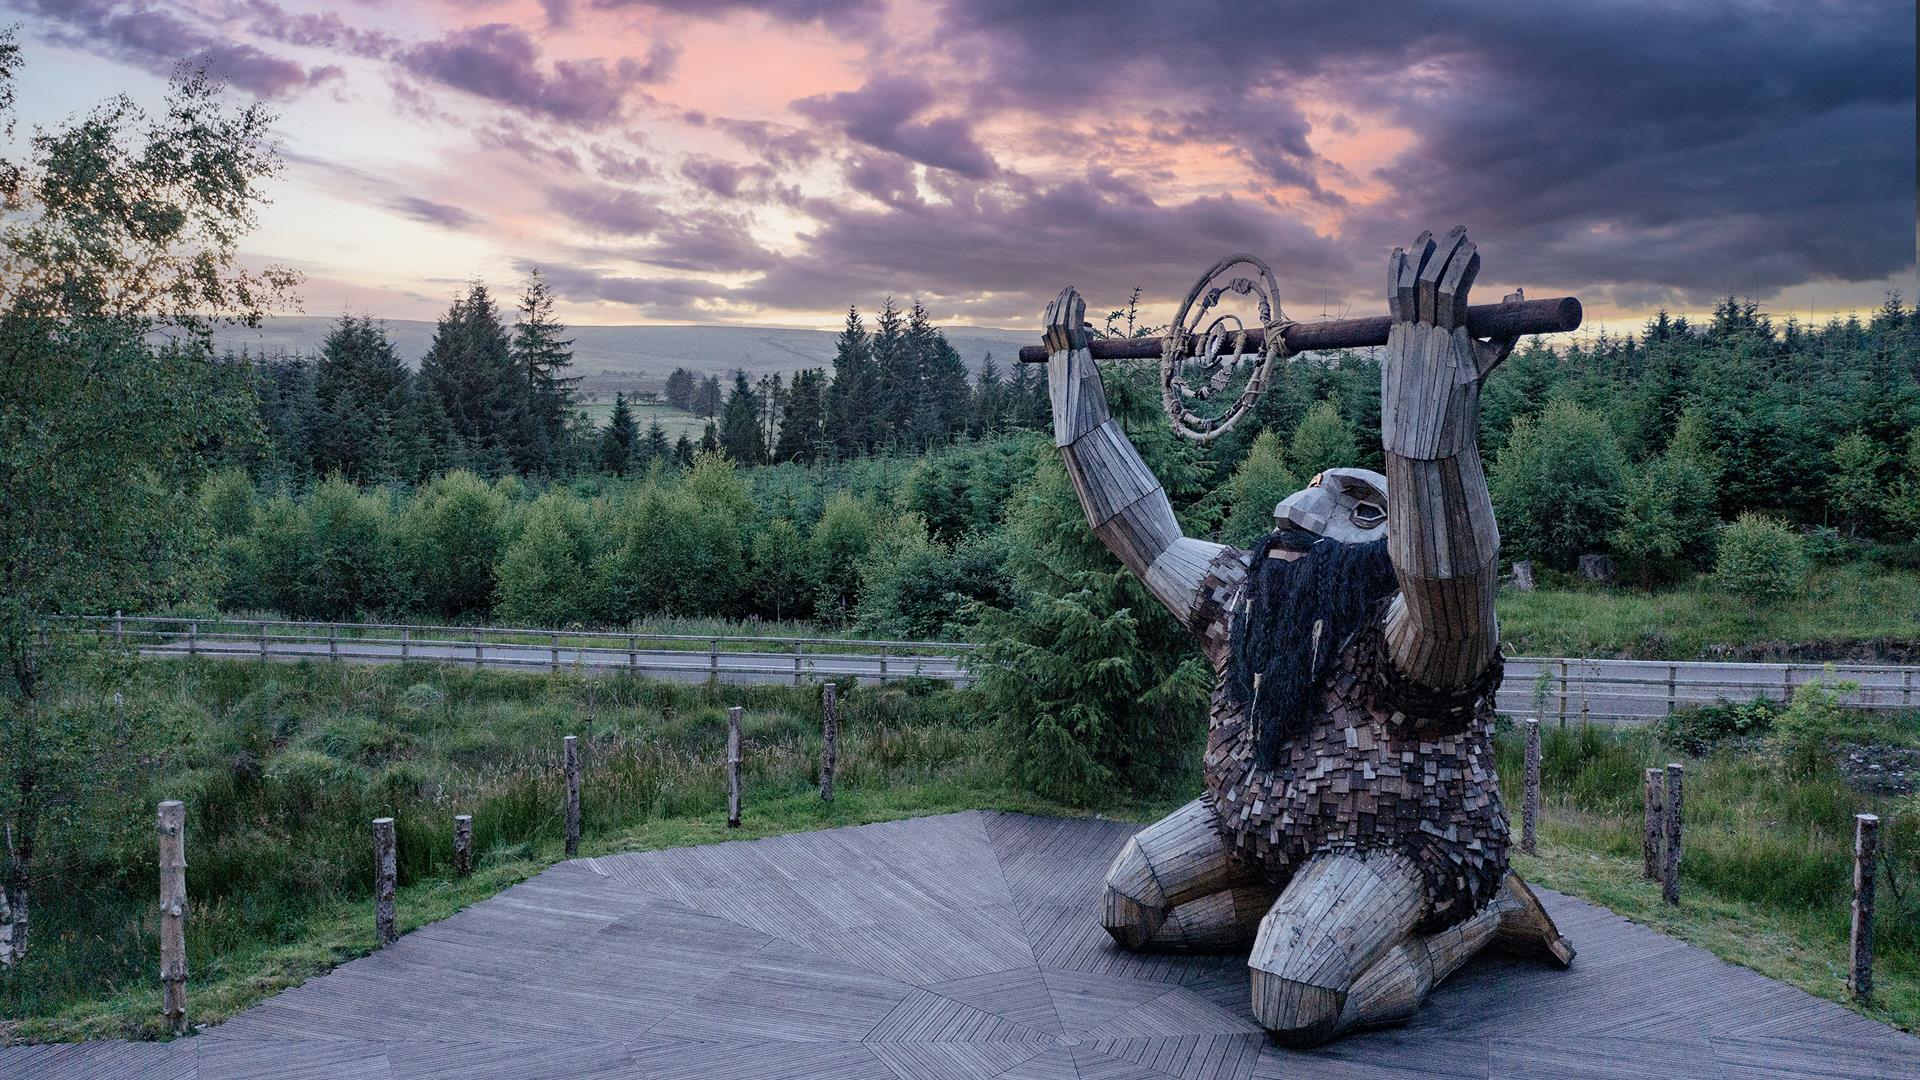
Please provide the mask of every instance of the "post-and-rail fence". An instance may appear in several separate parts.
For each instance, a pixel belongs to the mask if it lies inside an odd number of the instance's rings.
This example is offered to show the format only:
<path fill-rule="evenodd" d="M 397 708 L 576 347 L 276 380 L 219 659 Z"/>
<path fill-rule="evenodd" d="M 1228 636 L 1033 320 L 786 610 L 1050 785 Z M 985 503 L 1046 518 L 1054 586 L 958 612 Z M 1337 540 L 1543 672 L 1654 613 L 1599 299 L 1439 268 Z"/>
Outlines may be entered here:
<path fill-rule="evenodd" d="M 850 678 L 868 684 L 923 678 L 965 687 L 973 680 L 968 658 L 979 647 L 971 643 L 655 633 L 386 623 L 317 622 L 219 617 L 89 616 L 73 621 L 92 635 L 154 657 L 189 656 L 270 661 L 328 660 L 373 663 L 432 661 L 505 669 L 604 673 L 626 671 L 683 682 L 782 683 L 793 685 Z M 1580 723 L 1631 725 L 1659 720 L 1677 707 L 1764 698 L 1783 702 L 1800 686 L 1817 681 L 1857 684 L 1858 689 L 1839 695 L 1843 705 L 1899 711 L 1920 705 L 1920 666 L 1509 657 L 1497 703 L 1500 712 L 1558 726 Z"/>

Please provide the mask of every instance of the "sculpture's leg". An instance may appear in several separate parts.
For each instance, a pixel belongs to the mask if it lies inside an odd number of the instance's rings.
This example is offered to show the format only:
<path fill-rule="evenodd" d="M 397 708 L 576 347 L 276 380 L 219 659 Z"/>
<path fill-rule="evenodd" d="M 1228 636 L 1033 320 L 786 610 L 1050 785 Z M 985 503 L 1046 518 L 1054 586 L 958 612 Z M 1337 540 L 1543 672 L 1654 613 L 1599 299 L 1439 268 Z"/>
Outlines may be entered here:
<path fill-rule="evenodd" d="M 1129 949 L 1210 947 L 1195 942 L 1212 941 L 1227 933 L 1249 898 L 1220 900 L 1205 906 L 1192 906 L 1193 901 L 1260 883 L 1256 871 L 1235 856 L 1217 829 L 1215 815 L 1207 799 L 1194 800 L 1131 838 L 1110 867 L 1103 909 L 1103 925 L 1118 942 Z M 1169 926 L 1169 912 L 1188 904 L 1180 919 Z"/>
<path fill-rule="evenodd" d="M 1169 911 L 1164 921 L 1142 948 L 1151 951 L 1198 952 L 1218 952 L 1245 949 L 1255 940 L 1261 921 L 1280 891 L 1270 884 L 1254 884 L 1227 888 L 1177 906 Z"/>
<path fill-rule="evenodd" d="M 1509 872 L 1496 899 L 1475 916 L 1435 934 L 1400 942 L 1363 974 L 1350 991 L 1338 1025 L 1340 1031 L 1402 1023 L 1411 1018 L 1428 992 L 1489 944 L 1526 955 L 1543 956 L 1565 968 L 1575 955 L 1530 890 L 1517 875 Z"/>
<path fill-rule="evenodd" d="M 1297 872 L 1263 920 L 1249 962 L 1252 973 L 1252 1007 L 1256 1018 L 1278 1042 L 1293 1046 L 1315 1046 L 1339 1033 L 1351 993 L 1363 975 L 1400 946 L 1409 944 L 1409 935 L 1428 907 L 1423 879 L 1412 860 L 1397 851 L 1380 850 L 1316 854 Z"/>

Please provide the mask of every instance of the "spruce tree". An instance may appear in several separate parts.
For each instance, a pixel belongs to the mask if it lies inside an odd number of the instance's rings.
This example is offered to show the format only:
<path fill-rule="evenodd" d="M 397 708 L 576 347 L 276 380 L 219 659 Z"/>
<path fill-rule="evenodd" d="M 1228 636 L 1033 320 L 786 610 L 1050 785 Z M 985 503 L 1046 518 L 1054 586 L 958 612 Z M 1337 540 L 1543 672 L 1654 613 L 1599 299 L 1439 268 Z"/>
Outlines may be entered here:
<path fill-rule="evenodd" d="M 717 453 L 721 447 L 715 423 L 709 420 L 705 426 L 698 447 L 698 453 L 709 454 Z M 695 455 L 689 454 L 685 459 L 687 464 L 691 465 Z"/>
<path fill-rule="evenodd" d="M 553 318 L 554 298 L 537 269 L 533 270 L 519 304 L 519 318 L 512 337 L 512 357 L 523 383 L 522 427 L 514 446 L 516 465 L 524 472 L 551 471 L 564 454 L 568 420 L 579 378 L 566 375 L 572 360 L 572 339 L 562 338 L 567 328 Z"/>
<path fill-rule="evenodd" d="M 734 462 L 741 465 L 759 464 L 765 461 L 765 445 L 761 435 L 759 395 L 750 387 L 744 371 L 737 369 L 734 376 L 734 385 L 723 408 L 718 436 L 720 449 Z"/>
<path fill-rule="evenodd" d="M 656 463 L 667 463 L 674 453 L 661 422 L 656 419 L 649 424 L 639 455 L 642 467 L 650 467 Z"/>
<path fill-rule="evenodd" d="M 384 329 L 370 317 L 342 316 L 331 328 L 314 363 L 314 393 L 319 424 L 315 434 L 313 469 L 318 475 L 336 472 L 356 481 L 394 478 L 391 441 L 396 433 L 395 407 L 408 375 Z"/>
<path fill-rule="evenodd" d="M 1006 424 L 1006 397 L 1004 384 L 994 357 L 990 351 L 984 355 L 968 412 L 968 433 L 976 438 L 1003 430 Z"/>
<path fill-rule="evenodd" d="M 809 463 L 818 459 L 825 441 L 824 416 L 826 385 L 826 375 L 822 368 L 805 369 L 795 373 L 782 416 L 773 458 L 777 462 Z"/>
<path fill-rule="evenodd" d="M 695 455 L 695 449 L 693 444 L 685 433 L 682 433 L 674 445 L 674 458 L 682 468 L 690 466 Z M 711 424 L 707 430 L 711 434 Z"/>
<path fill-rule="evenodd" d="M 676 367 L 667 378 L 664 393 L 664 397 L 668 404 L 683 411 L 693 412 L 696 389 L 696 378 L 693 372 L 683 367 Z"/>
<path fill-rule="evenodd" d="M 912 358 L 908 353 L 905 322 L 890 296 L 884 299 L 871 342 L 873 373 L 869 391 L 857 406 L 867 409 L 870 418 L 865 447 L 869 451 L 895 447 L 908 437 L 913 398 L 917 377 Z"/>
<path fill-rule="evenodd" d="M 475 282 L 438 322 L 432 343 L 420 369 L 439 396 L 452 434 L 454 458 L 487 474 L 500 474 L 514 464 L 511 453 L 514 437 L 520 430 L 523 402 L 507 332 L 485 285 Z"/>
<path fill-rule="evenodd" d="M 832 382 L 826 393 L 824 420 L 827 438 L 836 455 L 844 459 L 859 455 L 871 445 L 871 395 L 874 387 L 871 343 L 857 307 L 850 305 L 843 329 L 836 339 Z"/>
<path fill-rule="evenodd" d="M 624 395 L 617 393 L 609 424 L 602 434 L 600 445 L 600 463 L 603 469 L 616 475 L 625 475 L 635 456 L 637 437 L 637 426 L 631 409 Z"/>
<path fill-rule="evenodd" d="M 698 385 L 693 412 L 710 420 L 715 418 L 719 413 L 723 398 L 723 391 L 718 375 L 705 377 Z"/>

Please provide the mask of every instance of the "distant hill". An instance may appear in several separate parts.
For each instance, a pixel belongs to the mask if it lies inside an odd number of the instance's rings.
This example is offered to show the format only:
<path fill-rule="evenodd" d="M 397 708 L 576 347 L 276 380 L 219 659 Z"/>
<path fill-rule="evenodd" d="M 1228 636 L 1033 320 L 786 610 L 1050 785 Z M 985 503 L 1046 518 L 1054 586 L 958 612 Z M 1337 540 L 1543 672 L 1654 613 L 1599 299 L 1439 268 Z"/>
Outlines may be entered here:
<path fill-rule="evenodd" d="M 831 364 L 835 331 L 704 325 L 624 326 L 574 326 L 568 332 L 574 339 L 574 368 L 588 390 L 659 389 L 674 367 L 685 367 L 700 373 L 725 374 L 742 367 L 751 376 Z M 317 351 L 334 319 L 314 316 L 275 317 L 259 330 L 229 329 L 217 335 L 219 348 L 246 349 L 255 355 L 301 355 Z M 991 351 L 1005 373 L 1020 346 L 1039 342 L 1039 332 L 973 327 L 943 328 L 948 339 L 971 368 L 977 370 L 984 355 Z M 404 361 L 416 367 L 429 346 L 435 324 L 420 320 L 386 320 L 387 329 Z"/>

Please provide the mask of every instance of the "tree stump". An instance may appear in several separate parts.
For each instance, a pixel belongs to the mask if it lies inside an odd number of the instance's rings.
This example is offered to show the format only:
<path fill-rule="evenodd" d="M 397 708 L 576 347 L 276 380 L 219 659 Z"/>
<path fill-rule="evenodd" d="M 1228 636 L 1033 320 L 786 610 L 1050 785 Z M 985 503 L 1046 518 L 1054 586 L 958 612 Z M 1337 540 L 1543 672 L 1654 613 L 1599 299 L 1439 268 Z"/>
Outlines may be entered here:
<path fill-rule="evenodd" d="M 826 682 L 822 690 L 823 726 L 822 734 L 823 740 L 820 768 L 820 795 L 823 801 L 832 801 L 836 766 L 839 754 L 840 720 L 837 701 L 837 689 L 834 683 Z"/>
<path fill-rule="evenodd" d="M 472 865 L 472 815 L 456 815 L 454 819 L 454 868 L 457 876 L 464 877 L 471 875 Z"/>
<path fill-rule="evenodd" d="M 396 911 L 397 871 L 395 822 L 391 817 L 375 818 L 372 823 L 376 869 L 375 922 L 377 945 L 383 946 L 397 940 Z"/>
<path fill-rule="evenodd" d="M 1659 881 L 1662 877 L 1662 835 L 1664 827 L 1663 770 L 1657 767 L 1645 769 L 1643 836 L 1643 875 L 1647 881 Z"/>
<path fill-rule="evenodd" d="M 741 728 L 742 708 L 730 707 L 727 712 L 728 726 L 726 755 L 728 782 L 727 824 L 729 828 L 738 828 L 741 823 Z"/>
<path fill-rule="evenodd" d="M 580 767 L 577 748 L 577 737 L 570 735 L 563 738 L 566 790 L 565 813 L 565 853 L 568 858 L 577 857 L 581 827 L 580 786 Z"/>
<path fill-rule="evenodd" d="M 1665 835 L 1665 847 L 1663 863 L 1663 901 L 1672 905 L 1679 904 L 1680 869 L 1682 846 L 1682 826 L 1684 765 L 1671 762 L 1666 768 L 1666 785 L 1664 809 Z"/>
<path fill-rule="evenodd" d="M 1521 849 L 1524 854 L 1535 855 L 1537 850 L 1537 827 L 1541 790 L 1541 738 L 1539 720 L 1531 718 L 1525 721 L 1525 766 Z"/>
<path fill-rule="evenodd" d="M 1531 592 L 1536 590 L 1536 584 L 1533 565 L 1531 560 L 1518 560 L 1513 565 L 1512 587 L 1518 591 Z"/>
<path fill-rule="evenodd" d="M 187 1030 L 186 988 L 188 973 L 184 937 L 184 925 L 187 903 L 184 846 L 184 804 L 179 801 L 163 801 L 158 807 L 161 976 L 163 995 L 163 1016 L 172 1035 L 184 1035 Z"/>
<path fill-rule="evenodd" d="M 1611 557 L 1603 554 L 1587 554 L 1579 556 L 1578 571 L 1583 580 L 1603 584 L 1612 582 L 1616 575 L 1615 565 Z"/>
<path fill-rule="evenodd" d="M 1878 816 L 1871 814 L 1858 814 L 1855 818 L 1856 826 L 1852 913 L 1850 935 L 1850 964 L 1848 985 L 1855 998 L 1864 1004 L 1872 996 L 1872 925 L 1875 901 L 1875 879 L 1878 848 Z"/>

